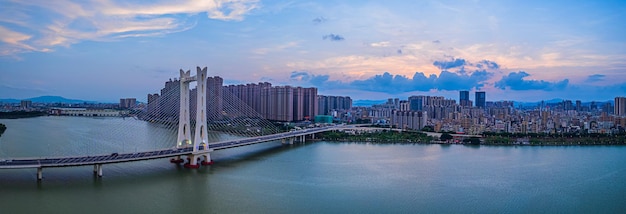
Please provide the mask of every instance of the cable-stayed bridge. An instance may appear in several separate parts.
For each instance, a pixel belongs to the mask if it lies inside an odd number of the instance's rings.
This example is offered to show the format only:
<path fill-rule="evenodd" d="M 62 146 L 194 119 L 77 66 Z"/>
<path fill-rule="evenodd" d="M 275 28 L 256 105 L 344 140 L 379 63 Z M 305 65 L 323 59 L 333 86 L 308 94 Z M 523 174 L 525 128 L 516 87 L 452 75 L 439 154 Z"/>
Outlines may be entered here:
<path fill-rule="evenodd" d="M 116 153 L 101 155 L 40 158 L 27 158 L 11 159 L 0 161 L 0 169 L 38 168 L 38 179 L 42 179 L 42 168 L 55 167 L 64 167 L 75 166 L 94 165 L 94 171 L 98 176 L 102 176 L 102 164 L 106 164 L 145 160 L 174 157 L 170 161 L 175 163 L 179 161 L 181 156 L 196 156 L 207 155 L 211 151 L 231 148 L 266 142 L 280 140 L 284 143 L 293 144 L 294 141 L 304 142 L 307 135 L 314 137 L 314 134 L 334 130 L 338 130 L 348 128 L 348 126 L 328 126 L 301 130 L 297 131 L 267 135 L 263 136 L 243 138 L 239 139 L 216 142 L 208 144 L 208 148 L 200 148 L 195 151 L 193 147 L 174 148 L 150 151 L 123 153 Z M 191 164 L 191 157 L 186 165 L 189 168 L 195 168 L 200 165 L 195 166 Z M 209 159 L 200 163 L 204 165 L 209 165 L 213 162 Z"/>
<path fill-rule="evenodd" d="M 198 67 L 196 76 L 191 76 L 189 71 L 180 70 L 180 79 L 172 82 L 173 84 L 163 89 L 156 105 L 149 106 L 153 111 L 138 117 L 144 120 L 161 125 L 168 133 L 154 133 L 158 135 L 162 135 L 166 143 L 158 145 L 158 149 L 137 152 L 115 151 L 102 154 L 78 155 L 55 157 L 21 158 L 3 158 L 0 162 L 0 169 L 37 168 L 37 178 L 41 181 L 43 168 L 93 165 L 95 174 L 102 177 L 102 165 L 115 163 L 163 158 L 171 158 L 172 163 L 183 163 L 186 168 L 197 168 L 201 165 L 209 165 L 213 163 L 210 157 L 212 151 L 271 141 L 280 141 L 291 144 L 295 141 L 304 142 L 307 137 L 313 138 L 316 133 L 347 128 L 344 126 L 332 126 L 311 128 L 287 132 L 264 118 L 253 108 L 243 102 L 241 98 L 227 90 L 218 90 L 207 81 L 207 68 L 202 69 Z M 126 127 L 122 124 L 117 128 L 117 132 L 132 132 L 132 127 Z M 219 135 L 224 132 L 235 137 L 224 139 L 210 135 Z M 197 82 L 196 88 L 190 89 L 190 82 Z M 176 132 L 176 139 L 171 132 Z"/>

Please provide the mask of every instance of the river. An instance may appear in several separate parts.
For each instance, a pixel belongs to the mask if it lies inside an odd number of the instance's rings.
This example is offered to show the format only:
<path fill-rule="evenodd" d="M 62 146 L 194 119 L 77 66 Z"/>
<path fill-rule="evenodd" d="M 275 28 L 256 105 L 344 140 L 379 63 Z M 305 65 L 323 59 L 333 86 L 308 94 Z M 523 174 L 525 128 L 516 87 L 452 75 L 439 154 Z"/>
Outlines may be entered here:
<path fill-rule="evenodd" d="M 431 145 L 405 144 L 376 145 L 361 143 L 310 142 L 284 146 L 278 141 L 212 152 L 214 165 L 197 169 L 185 169 L 162 159 L 103 165 L 103 178 L 93 176 L 91 166 L 58 168 L 43 168 L 43 181 L 37 182 L 35 169 L 0 169 L 0 213 L 448 213 L 622 213 L 626 207 L 626 146 L 563 146 L 559 147 Z M 0 141 L 0 159 L 15 157 L 40 157 L 138 151 L 174 146 L 175 131 L 165 126 L 126 118 L 39 117 L 0 121 L 8 126 Z M 214 134 L 212 138 L 232 138 L 233 136 Z"/>

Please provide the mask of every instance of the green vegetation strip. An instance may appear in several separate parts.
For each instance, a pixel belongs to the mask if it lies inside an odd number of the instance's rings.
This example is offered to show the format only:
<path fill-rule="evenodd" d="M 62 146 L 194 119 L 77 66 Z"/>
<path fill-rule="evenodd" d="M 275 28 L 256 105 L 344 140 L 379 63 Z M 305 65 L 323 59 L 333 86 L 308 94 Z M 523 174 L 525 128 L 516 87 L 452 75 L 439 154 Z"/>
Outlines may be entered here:
<path fill-rule="evenodd" d="M 520 141 L 526 141 L 526 145 L 626 145 L 626 133 L 615 134 L 593 133 L 567 133 L 557 134 L 535 133 L 529 133 L 525 134 L 521 133 L 503 133 L 485 132 L 483 134 L 484 140 L 483 144 L 492 145 L 515 145 L 520 144 Z"/>
<path fill-rule="evenodd" d="M 327 141 L 350 142 L 359 142 L 382 143 L 431 143 L 435 138 L 428 136 L 424 133 L 418 132 L 398 132 L 394 131 L 382 130 L 383 131 L 368 133 L 370 132 L 354 133 L 355 134 L 350 133 L 335 131 L 331 132 L 327 132 L 321 133 L 316 136 L 323 140 Z"/>
<path fill-rule="evenodd" d="M 375 132 L 346 132 L 336 131 L 317 134 L 317 138 L 325 141 L 346 142 L 381 143 L 381 144 L 408 143 L 464 144 L 479 145 L 519 145 L 542 146 L 592 145 L 626 145 L 626 133 L 622 133 L 614 135 L 595 133 L 578 133 L 556 134 L 545 134 L 531 133 L 527 134 L 515 133 L 499 133 L 487 132 L 483 134 L 482 138 L 476 137 L 469 137 L 457 140 L 453 140 L 453 136 L 448 133 L 442 133 L 440 138 L 428 136 L 424 133 L 415 131 L 403 131 L 401 132 L 386 130 Z"/>
<path fill-rule="evenodd" d="M 35 117 L 44 116 L 48 115 L 48 113 L 44 111 L 14 111 L 10 112 L 0 112 L 0 119 L 11 119 L 26 118 Z"/>

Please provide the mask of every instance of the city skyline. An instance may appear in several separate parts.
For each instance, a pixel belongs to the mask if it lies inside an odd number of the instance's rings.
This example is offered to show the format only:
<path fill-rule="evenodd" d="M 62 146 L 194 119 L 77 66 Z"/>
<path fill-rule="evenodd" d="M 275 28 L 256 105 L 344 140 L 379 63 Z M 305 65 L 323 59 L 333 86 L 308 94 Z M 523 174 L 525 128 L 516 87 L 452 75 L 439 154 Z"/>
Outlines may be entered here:
<path fill-rule="evenodd" d="M 163 81 L 176 76 L 178 69 L 188 70 L 196 66 L 209 66 L 209 76 L 223 76 L 226 85 L 265 82 L 274 84 L 319 88 L 318 94 L 341 96 L 350 96 L 355 100 L 382 100 L 392 97 L 406 98 L 415 95 L 432 95 L 458 99 L 459 91 L 486 91 L 488 101 L 511 100 L 532 102 L 556 98 L 587 101 L 606 101 L 626 94 L 626 55 L 624 1 L 586 2 L 552 1 L 500 2 L 437 1 L 409 2 L 402 1 L 380 2 L 346 1 L 339 3 L 327 1 L 306 2 L 244 1 L 231 2 L 214 1 L 202 2 L 158 2 L 129 4 L 112 1 L 86 2 L 56 1 L 29 2 L 3 1 L 0 12 L 0 97 L 21 99 L 45 95 L 56 95 L 86 100 L 115 101 L 123 97 L 135 97 L 145 102 L 145 94 L 157 92 Z"/>

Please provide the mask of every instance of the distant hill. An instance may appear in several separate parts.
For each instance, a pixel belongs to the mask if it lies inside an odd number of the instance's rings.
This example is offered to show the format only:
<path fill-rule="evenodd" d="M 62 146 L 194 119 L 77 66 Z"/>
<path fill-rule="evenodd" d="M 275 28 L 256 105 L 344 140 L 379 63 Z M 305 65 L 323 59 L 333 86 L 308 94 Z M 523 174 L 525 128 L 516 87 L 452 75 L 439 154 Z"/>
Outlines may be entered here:
<path fill-rule="evenodd" d="M 33 102 L 34 103 L 66 103 L 70 104 L 85 103 L 97 103 L 94 101 L 89 101 L 73 99 L 69 99 L 59 96 L 38 96 L 40 97 L 36 97 L 25 99 L 21 99 L 24 100 L 29 100 Z M 22 100 L 17 99 L 0 99 L 0 103 L 19 103 Z"/>

